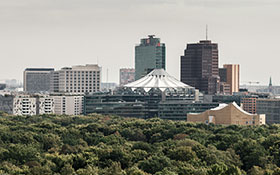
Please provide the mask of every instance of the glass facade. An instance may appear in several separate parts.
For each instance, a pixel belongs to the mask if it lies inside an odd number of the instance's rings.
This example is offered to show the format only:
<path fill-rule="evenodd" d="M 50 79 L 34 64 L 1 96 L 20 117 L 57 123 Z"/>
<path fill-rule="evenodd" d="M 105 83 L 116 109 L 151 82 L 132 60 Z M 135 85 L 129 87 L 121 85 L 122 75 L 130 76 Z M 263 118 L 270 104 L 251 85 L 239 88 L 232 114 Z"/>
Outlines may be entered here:
<path fill-rule="evenodd" d="M 166 67 L 166 60 L 165 45 L 164 43 L 160 43 L 160 39 L 158 38 L 154 38 L 154 36 L 150 34 L 149 38 L 143 39 L 141 40 L 141 44 L 135 47 L 135 80 L 137 80 L 146 75 L 154 69 L 165 69 Z"/>

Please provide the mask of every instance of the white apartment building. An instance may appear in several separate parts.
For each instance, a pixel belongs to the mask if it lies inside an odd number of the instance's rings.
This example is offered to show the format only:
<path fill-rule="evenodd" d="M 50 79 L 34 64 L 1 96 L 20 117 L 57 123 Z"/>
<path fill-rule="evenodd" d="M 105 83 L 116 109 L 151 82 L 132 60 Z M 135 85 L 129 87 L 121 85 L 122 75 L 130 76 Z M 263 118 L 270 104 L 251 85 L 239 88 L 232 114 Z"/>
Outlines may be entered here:
<path fill-rule="evenodd" d="M 60 115 L 78 115 L 83 114 L 83 101 L 84 97 L 83 96 L 73 95 L 62 95 L 60 96 L 52 96 L 54 100 L 54 113 Z"/>
<path fill-rule="evenodd" d="M 96 92 L 100 91 L 101 77 L 101 67 L 95 64 L 88 64 L 84 66 L 80 65 L 71 67 L 67 67 L 63 68 L 60 70 L 53 72 L 51 83 L 51 92 L 70 93 L 80 94 Z"/>
<path fill-rule="evenodd" d="M 54 98 L 49 96 L 45 96 L 37 98 L 37 114 L 53 114 L 55 113 L 54 108 L 55 110 L 54 105 Z"/>
<path fill-rule="evenodd" d="M 13 114 L 16 115 L 36 115 L 36 98 L 31 97 L 27 95 L 25 97 L 25 95 L 23 96 L 18 96 L 13 99 Z"/>
<path fill-rule="evenodd" d="M 46 96 L 38 96 L 22 95 L 18 95 L 20 96 L 16 96 L 13 100 L 13 114 L 16 115 L 32 115 L 49 114 L 53 114 L 54 112 L 54 100 L 52 97 Z"/>

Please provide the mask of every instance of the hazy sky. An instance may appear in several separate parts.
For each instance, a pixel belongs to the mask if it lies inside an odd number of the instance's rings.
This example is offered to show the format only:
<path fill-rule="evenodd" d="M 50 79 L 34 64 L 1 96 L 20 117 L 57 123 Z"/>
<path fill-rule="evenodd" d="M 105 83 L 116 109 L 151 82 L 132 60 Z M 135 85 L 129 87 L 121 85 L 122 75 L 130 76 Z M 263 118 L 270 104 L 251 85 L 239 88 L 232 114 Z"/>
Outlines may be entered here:
<path fill-rule="evenodd" d="M 119 68 L 126 67 L 134 67 L 134 46 L 144 37 L 150 34 L 154 34 L 166 44 L 167 71 L 179 79 L 180 65 L 180 57 L 183 53 L 187 43 L 193 43 L 205 38 L 205 27 L 208 23 L 210 40 L 219 44 L 219 62 L 220 66 L 225 63 L 237 63 L 241 65 L 241 85 L 247 81 L 258 81 L 262 84 L 267 84 L 271 75 L 274 84 L 280 84 L 280 72 L 279 68 L 280 62 L 280 0 L 275 0 L 0 0 L 0 79 L 15 78 L 22 81 L 22 71 L 28 67 L 53 67 L 57 69 L 66 66 L 81 64 L 94 64 L 98 62 L 103 68 L 103 80 L 106 81 L 106 70 L 109 69 L 109 81 L 119 82 Z"/>

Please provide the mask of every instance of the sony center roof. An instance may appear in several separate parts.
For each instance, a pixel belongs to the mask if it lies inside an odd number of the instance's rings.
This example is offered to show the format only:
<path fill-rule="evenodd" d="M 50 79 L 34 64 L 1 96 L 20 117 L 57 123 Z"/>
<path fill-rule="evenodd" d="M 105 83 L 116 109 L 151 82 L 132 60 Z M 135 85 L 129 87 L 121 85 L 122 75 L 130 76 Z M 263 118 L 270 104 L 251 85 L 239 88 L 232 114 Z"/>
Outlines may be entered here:
<path fill-rule="evenodd" d="M 164 91 L 167 89 L 177 89 L 175 90 L 184 89 L 193 89 L 195 88 L 181 82 L 172 76 L 171 76 L 163 69 L 154 69 L 154 70 L 145 76 L 138 80 L 128 84 L 123 87 L 127 87 L 130 88 L 133 90 L 138 88 L 142 88 L 147 92 L 151 89 L 156 88 L 161 89 L 159 90 Z"/>

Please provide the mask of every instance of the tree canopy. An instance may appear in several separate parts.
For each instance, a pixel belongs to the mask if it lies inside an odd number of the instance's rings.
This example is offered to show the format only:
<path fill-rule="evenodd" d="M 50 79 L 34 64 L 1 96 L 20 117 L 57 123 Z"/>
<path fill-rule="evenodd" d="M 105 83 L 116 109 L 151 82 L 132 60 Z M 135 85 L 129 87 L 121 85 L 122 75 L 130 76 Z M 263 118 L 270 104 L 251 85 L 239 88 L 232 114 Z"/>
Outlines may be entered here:
<path fill-rule="evenodd" d="M 29 116 L 15 116 L 1 115 L 0 120 L 0 174 L 14 174 L 43 175 L 49 174 L 60 175 L 147 175 L 151 174 L 160 175 L 239 175 L 243 174 L 254 175 L 280 175 L 280 125 L 245 126 L 231 125 L 230 126 L 198 124 L 188 123 L 184 121 L 172 121 L 153 118 L 149 120 L 92 114 L 88 116 L 63 116 L 51 115 Z"/>

